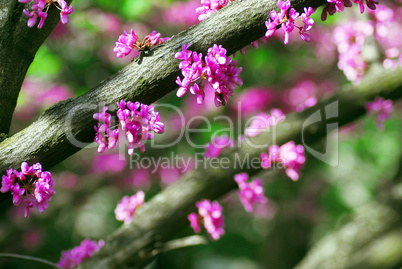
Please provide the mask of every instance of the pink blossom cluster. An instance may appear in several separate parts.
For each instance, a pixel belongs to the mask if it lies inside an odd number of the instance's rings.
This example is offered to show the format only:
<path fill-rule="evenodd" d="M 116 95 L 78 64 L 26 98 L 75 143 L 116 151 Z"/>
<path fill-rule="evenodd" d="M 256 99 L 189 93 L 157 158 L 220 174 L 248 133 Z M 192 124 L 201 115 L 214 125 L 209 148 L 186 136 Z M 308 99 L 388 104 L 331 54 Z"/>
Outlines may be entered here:
<path fill-rule="evenodd" d="M 134 195 L 130 197 L 126 196 L 125 195 L 122 199 L 118 204 L 115 210 L 116 219 L 120 221 L 124 221 L 126 223 L 130 223 L 132 220 L 134 216 L 136 209 L 144 204 L 145 195 L 143 191 L 139 191 Z"/>
<path fill-rule="evenodd" d="M 100 242 L 92 241 L 89 239 L 85 239 L 85 240 L 81 242 L 80 246 L 74 247 L 73 249 L 65 251 L 62 252 L 62 256 L 60 260 L 57 265 L 63 268 L 74 268 L 82 262 L 87 259 L 100 249 L 105 244 L 103 240 L 98 241 Z"/>
<path fill-rule="evenodd" d="M 222 151 L 226 148 L 234 146 L 234 142 L 232 138 L 231 140 L 226 134 L 222 134 L 221 136 L 213 136 L 211 142 L 206 145 L 204 156 L 208 158 L 218 157 Z"/>
<path fill-rule="evenodd" d="M 199 14 L 199 18 L 198 16 L 199 21 L 202 21 L 206 19 L 209 15 L 218 11 L 222 8 L 226 6 L 231 2 L 235 0 L 201 0 L 201 2 L 202 6 L 197 8 L 196 11 L 197 14 Z"/>
<path fill-rule="evenodd" d="M 119 138 L 120 130 L 124 133 L 129 144 L 128 147 L 128 154 L 132 155 L 136 146 L 141 152 L 145 152 L 145 148 L 144 141 L 151 140 L 155 137 L 150 131 L 159 134 L 164 132 L 164 125 L 160 120 L 159 112 L 154 111 L 154 107 L 137 102 L 133 103 L 129 101 L 127 103 L 123 100 L 117 103 L 119 109 L 117 112 L 117 116 L 119 120 L 117 129 L 112 125 L 111 114 L 107 113 L 108 107 L 104 106 L 102 113 L 95 113 L 93 117 L 96 120 L 100 121 L 94 128 L 96 132 L 95 141 L 99 145 L 98 152 L 103 153 L 107 148 L 111 149 L 115 147 Z"/>
<path fill-rule="evenodd" d="M 277 125 L 277 124 L 285 119 L 285 114 L 279 109 L 272 109 L 270 114 L 262 113 L 261 113 L 254 117 L 249 127 L 245 129 L 245 135 L 248 137 L 254 137 L 260 134 L 264 129 L 268 129 L 273 126 Z"/>
<path fill-rule="evenodd" d="M 372 22 L 365 21 L 348 21 L 348 22 L 340 25 L 335 28 L 333 32 L 333 39 L 338 49 L 339 55 L 338 68 L 341 69 L 349 80 L 355 83 L 359 83 L 361 80 L 367 68 L 367 64 L 362 54 L 364 44 L 367 38 L 373 34 L 374 28 Z"/>
<path fill-rule="evenodd" d="M 153 31 L 144 38 L 143 41 L 140 41 L 137 34 L 131 28 L 130 33 L 124 30 L 124 34 L 120 35 L 118 41 L 115 42 L 115 46 L 113 50 L 117 55 L 118 59 L 124 57 L 131 53 L 132 49 L 136 49 L 139 51 L 144 51 L 148 50 L 153 46 L 159 45 L 165 43 L 170 37 L 161 38 L 161 34 Z"/>
<path fill-rule="evenodd" d="M 272 163 L 277 163 L 282 165 L 288 177 L 294 181 L 299 180 L 300 170 L 303 166 L 305 162 L 304 147 L 301 145 L 297 145 L 292 141 L 291 141 L 279 147 L 279 146 L 275 145 L 271 146 L 268 150 L 268 154 L 264 152 L 260 155 L 262 162 L 261 166 L 265 169 L 271 168 Z"/>
<path fill-rule="evenodd" d="M 359 4 L 360 9 L 360 13 L 364 13 L 364 5 L 363 0 L 327 0 L 328 3 L 326 5 L 322 11 L 321 18 L 324 22 L 327 18 L 327 13 L 332 16 L 336 12 L 341 13 L 344 9 L 344 7 L 352 7 L 352 1 L 355 3 Z M 375 0 L 366 0 L 366 4 L 369 9 L 374 10 L 376 9 L 376 5 L 380 3 L 379 2 Z"/>
<path fill-rule="evenodd" d="M 53 189 L 54 181 L 50 172 L 46 171 L 42 171 L 42 165 L 39 163 L 30 166 L 25 161 L 21 165 L 21 173 L 11 168 L 7 171 L 7 175 L 2 175 L 2 183 L 0 191 L 3 193 L 10 191 L 13 196 L 13 203 L 16 207 L 22 203 L 25 207 L 25 218 L 29 217 L 29 209 L 35 206 L 40 213 L 43 213 L 48 207 L 48 201 L 50 201 L 52 196 L 57 192 Z"/>
<path fill-rule="evenodd" d="M 370 115 L 377 115 L 377 128 L 381 130 L 385 129 L 384 128 L 384 121 L 390 117 L 393 109 L 393 105 L 391 100 L 386 100 L 380 97 L 376 97 L 374 101 L 372 102 L 368 102 L 366 105 L 367 113 Z"/>
<path fill-rule="evenodd" d="M 182 81 L 178 76 L 176 82 L 180 87 L 176 94 L 178 97 L 182 97 L 189 89 L 192 94 L 197 95 L 197 103 L 200 104 L 204 101 L 205 96 L 204 89 L 205 80 L 209 82 L 215 91 L 214 100 L 217 107 L 227 104 L 229 96 L 233 96 L 236 85 L 241 86 L 243 81 L 238 77 L 242 70 L 242 67 L 236 68 L 238 63 L 236 59 L 233 61 L 231 57 L 226 55 L 227 51 L 222 46 L 214 44 L 213 47 L 209 48 L 205 57 L 205 61 L 202 60 L 202 53 L 193 52 L 188 49 L 190 45 L 182 44 L 182 51 L 175 54 L 175 58 L 181 60 L 179 67 L 181 70 L 184 77 Z"/>
<path fill-rule="evenodd" d="M 188 217 L 191 226 L 197 234 L 201 231 L 200 222 L 202 222 L 209 235 L 212 239 L 217 240 L 225 233 L 223 228 L 224 222 L 222 212 L 222 208 L 220 204 L 216 201 L 212 202 L 208 200 L 203 200 L 196 203 L 198 210 L 198 215 L 195 213 L 191 213 Z"/>
<path fill-rule="evenodd" d="M 308 16 L 310 16 L 315 12 L 312 7 L 304 8 L 304 13 L 299 17 L 300 13 L 293 8 L 289 9 L 291 5 L 290 0 L 283 2 L 282 0 L 278 0 L 277 4 L 280 10 L 279 14 L 274 10 L 271 11 L 269 20 L 265 22 L 267 29 L 265 36 L 268 38 L 272 36 L 275 32 L 278 26 L 281 25 L 281 28 L 284 32 L 284 44 L 288 44 L 289 40 L 289 34 L 293 31 L 295 27 L 299 29 L 299 33 L 302 40 L 306 41 L 310 41 L 310 36 L 306 32 L 310 30 L 314 24 L 314 20 Z M 300 17 L 304 25 L 302 26 L 297 26 L 294 24 L 296 19 Z"/>
<path fill-rule="evenodd" d="M 318 99 L 317 96 L 319 93 L 317 86 L 313 81 L 307 80 L 302 80 L 293 87 L 286 92 L 286 98 L 285 100 L 291 108 L 297 110 L 295 111 L 300 112 L 309 107 L 316 105 Z"/>
<path fill-rule="evenodd" d="M 24 8 L 23 13 L 29 17 L 28 21 L 27 23 L 28 27 L 32 27 L 36 24 L 38 17 L 40 20 L 38 27 L 40 30 L 43 26 L 48 14 L 47 13 L 51 5 L 55 3 L 55 7 L 60 10 L 60 21 L 64 24 L 68 24 L 68 15 L 73 12 L 73 7 L 68 5 L 65 0 L 18 0 L 21 3 L 29 3 L 33 1 L 33 3 L 31 7 L 31 11 Z"/>
<path fill-rule="evenodd" d="M 370 14 L 375 22 L 374 27 L 374 36 L 377 41 L 377 44 L 382 47 L 383 55 L 386 57 L 383 61 L 383 66 L 388 69 L 394 69 L 402 65 L 402 39 L 399 34 L 402 32 L 402 19 L 400 15 L 402 12 L 402 7 L 397 5 L 395 6 L 391 6 L 379 5 L 375 11 L 371 11 Z"/>
<path fill-rule="evenodd" d="M 238 193 L 241 201 L 244 207 L 247 212 L 254 212 L 254 204 L 263 204 L 267 203 L 267 199 L 264 195 L 264 189 L 261 180 L 257 179 L 253 180 L 251 183 L 247 182 L 249 177 L 247 173 L 241 173 L 234 176 L 235 181 L 238 183 L 239 189 Z"/>

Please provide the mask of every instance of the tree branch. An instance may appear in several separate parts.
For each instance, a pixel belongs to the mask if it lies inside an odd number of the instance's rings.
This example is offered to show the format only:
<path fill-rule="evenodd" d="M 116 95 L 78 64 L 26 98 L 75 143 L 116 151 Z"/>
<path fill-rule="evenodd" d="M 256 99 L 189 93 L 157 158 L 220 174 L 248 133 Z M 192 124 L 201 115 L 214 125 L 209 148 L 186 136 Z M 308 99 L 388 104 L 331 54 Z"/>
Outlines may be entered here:
<path fill-rule="evenodd" d="M 294 269 L 314 269 L 325 268 L 329 269 L 386 268 L 396 268 L 396 265 L 401 263 L 402 247 L 402 232 L 400 231 L 401 217 L 399 213 L 388 206 L 376 203 L 374 203 L 358 208 L 352 219 L 341 228 L 322 239 L 310 250 L 308 254 Z"/>
<path fill-rule="evenodd" d="M 216 44 L 222 44 L 231 54 L 263 36 L 266 31 L 265 22 L 269 16 L 270 11 L 277 8 L 275 0 L 249 0 L 240 2 L 236 1 L 214 14 L 204 21 L 174 36 L 164 44 L 150 51 L 150 55 L 140 57 L 123 69 L 83 95 L 75 98 L 60 102 L 46 111 L 40 118 L 25 129 L 0 143 L 0 174 L 4 174 L 8 168 L 19 169 L 21 162 L 26 161 L 31 164 L 40 161 L 45 169 L 48 169 L 81 149 L 93 140 L 95 134 L 93 128 L 95 122 L 92 117 L 94 113 L 100 111 L 104 105 L 108 105 L 113 111 L 117 109 L 116 102 L 122 99 L 150 104 L 173 90 L 177 89 L 176 78 L 180 73 L 178 66 L 179 60 L 174 58 L 175 53 L 180 51 L 183 43 L 191 43 L 191 49 L 205 54 L 208 48 Z M 316 7 L 325 3 L 325 0 L 295 0 L 292 6 L 301 11 L 305 5 Z M 4 199 L 4 195 L 0 195 L 0 201 Z"/>
<path fill-rule="evenodd" d="M 187 216 L 190 212 L 195 211 L 195 202 L 204 199 L 216 199 L 225 194 L 236 187 L 233 177 L 236 173 L 245 172 L 252 176 L 261 170 L 249 166 L 243 167 L 238 163 L 246 159 L 251 160 L 259 157 L 260 153 L 268 148 L 259 148 L 254 145 L 275 144 L 281 145 L 291 140 L 299 143 L 303 141 L 304 146 L 327 135 L 327 123 L 323 120 L 314 124 L 304 126 L 310 116 L 318 110 L 324 113 L 333 112 L 338 112 L 338 118 L 339 125 L 344 125 L 365 114 L 365 104 L 367 100 L 377 95 L 381 95 L 388 98 L 402 98 L 402 69 L 391 72 L 378 73 L 374 76 L 370 76 L 358 86 L 351 86 L 335 96 L 301 113 L 294 114 L 276 126 L 275 130 L 269 133 L 265 133 L 251 139 L 252 145 L 245 143 L 220 158 L 228 158 L 231 165 L 231 169 L 221 169 L 202 165 L 181 177 L 179 181 L 164 190 L 136 211 L 136 216 L 129 225 L 124 225 L 107 238 L 105 245 L 99 252 L 81 264 L 79 268 L 140 268 L 148 263 L 155 255 L 153 250 L 167 241 L 188 224 Z"/>
<path fill-rule="evenodd" d="M 36 53 L 39 48 L 52 31 L 58 22 L 60 17 L 60 12 L 54 7 L 50 8 L 46 21 L 42 29 L 37 29 L 36 27 L 30 28 L 27 25 L 28 17 L 23 14 L 23 10 L 28 5 L 19 3 L 18 0 L 0 0 L 0 133 L 8 134 L 13 114 L 19 93 L 28 68 L 33 60 Z M 71 0 L 67 1 L 71 4 Z"/>

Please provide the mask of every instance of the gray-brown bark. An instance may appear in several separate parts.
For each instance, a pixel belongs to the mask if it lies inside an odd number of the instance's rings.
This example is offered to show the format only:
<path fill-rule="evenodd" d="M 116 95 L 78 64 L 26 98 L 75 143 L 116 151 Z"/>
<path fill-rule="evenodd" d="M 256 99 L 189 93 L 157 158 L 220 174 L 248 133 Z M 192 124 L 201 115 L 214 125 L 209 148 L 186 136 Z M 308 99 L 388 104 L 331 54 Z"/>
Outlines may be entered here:
<path fill-rule="evenodd" d="M 258 156 L 262 151 L 267 150 L 244 144 L 221 157 L 230 159 L 231 169 L 215 169 L 211 167 L 200 167 L 184 175 L 178 182 L 164 190 L 136 211 L 136 215 L 131 224 L 123 226 L 107 238 L 105 246 L 95 255 L 83 263 L 79 268 L 140 268 L 146 264 L 158 253 L 158 249 L 162 248 L 164 243 L 170 239 L 188 223 L 186 216 L 195 209 L 195 202 L 203 198 L 208 199 L 216 199 L 225 194 L 236 186 L 233 177 L 236 173 L 246 172 L 250 175 L 256 174 L 260 170 L 249 167 L 244 167 L 233 165 L 239 160 L 243 160 L 248 156 L 250 160 Z M 371 77 L 358 86 L 349 89 L 301 113 L 293 115 L 277 126 L 275 132 L 262 134 L 251 140 L 254 145 L 260 145 L 274 141 L 280 145 L 290 140 L 301 143 L 303 134 L 305 145 L 324 137 L 327 132 L 325 120 L 303 127 L 306 119 L 316 111 L 324 112 L 331 104 L 339 105 L 337 121 L 341 125 L 351 122 L 365 113 L 364 105 L 367 100 L 377 95 L 381 95 L 391 98 L 402 98 L 402 68 L 393 72 L 381 73 Z"/>
<path fill-rule="evenodd" d="M 33 60 L 37 51 L 42 44 L 55 27 L 60 18 L 59 11 L 54 7 L 49 9 L 49 14 L 43 29 L 31 28 L 27 27 L 28 17 L 22 13 L 24 9 L 29 5 L 19 3 L 18 0 L 0 0 L 0 133 L 8 134 L 12 117 L 20 90 L 28 68 Z"/>
<path fill-rule="evenodd" d="M 375 203 L 371 203 L 357 209 L 352 219 L 340 229 L 328 235 L 311 248 L 308 254 L 295 269 L 332 269 L 383 268 L 393 268 L 402 262 L 402 233 L 400 229 L 401 221 L 401 214 L 388 206 L 383 204 Z"/>

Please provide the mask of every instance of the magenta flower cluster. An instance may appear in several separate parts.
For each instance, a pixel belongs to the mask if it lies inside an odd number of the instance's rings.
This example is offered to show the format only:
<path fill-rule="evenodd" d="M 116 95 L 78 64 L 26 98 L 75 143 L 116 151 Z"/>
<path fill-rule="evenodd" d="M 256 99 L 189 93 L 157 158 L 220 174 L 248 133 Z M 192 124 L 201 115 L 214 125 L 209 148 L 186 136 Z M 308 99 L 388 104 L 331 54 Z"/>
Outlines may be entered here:
<path fill-rule="evenodd" d="M 262 113 L 258 114 L 258 115 L 252 118 L 253 119 L 249 127 L 245 129 L 245 135 L 249 137 L 254 137 L 260 134 L 264 129 L 268 129 L 273 126 L 277 125 L 279 122 L 284 120 L 285 118 L 285 114 L 279 109 L 272 109 L 270 114 Z"/>
<path fill-rule="evenodd" d="M 305 41 L 310 41 L 310 36 L 305 32 L 310 31 L 315 21 L 311 18 L 309 16 L 315 12 L 311 7 L 304 8 L 304 12 L 300 17 L 304 25 L 302 26 L 297 26 L 294 24 L 296 19 L 299 18 L 300 13 L 293 8 L 289 9 L 291 5 L 290 0 L 283 2 L 282 0 L 278 0 L 277 4 L 280 10 L 279 14 L 274 10 L 271 11 L 269 20 L 265 22 L 267 29 L 265 36 L 268 38 L 272 36 L 275 32 L 278 26 L 281 25 L 281 28 L 284 32 L 284 44 L 288 44 L 289 40 L 289 34 L 293 31 L 295 27 L 299 29 L 299 33 L 301 38 Z"/>
<path fill-rule="evenodd" d="M 140 191 L 139 191 L 134 195 L 130 197 L 126 196 L 125 195 L 122 199 L 118 204 L 115 210 L 116 219 L 120 221 L 124 221 L 125 223 L 129 223 L 133 220 L 134 214 L 137 208 L 143 205 L 145 200 L 145 196 L 144 192 Z"/>
<path fill-rule="evenodd" d="M 40 30 L 43 26 L 48 14 L 47 13 L 51 5 L 55 3 L 55 7 L 60 10 L 60 21 L 64 24 L 68 24 L 68 15 L 73 12 L 73 7 L 68 5 L 65 0 L 18 0 L 21 3 L 29 3 L 33 1 L 33 3 L 31 7 L 31 11 L 27 9 L 23 9 L 23 13 L 29 17 L 29 18 L 27 23 L 28 27 L 32 27 L 36 24 L 38 17 L 40 20 L 38 27 Z"/>
<path fill-rule="evenodd" d="M 231 140 L 226 134 L 224 134 L 220 136 L 214 136 L 211 141 L 211 142 L 206 145 L 204 156 L 208 158 L 218 157 L 222 151 L 226 148 L 234 146 L 234 142 L 232 138 Z"/>
<path fill-rule="evenodd" d="M 175 58 L 182 60 L 179 65 L 179 67 L 184 77 L 182 81 L 178 76 L 176 82 L 180 87 L 176 94 L 178 97 L 182 97 L 189 89 L 192 94 L 197 95 L 197 103 L 200 104 L 204 101 L 205 96 L 203 84 L 208 81 L 215 91 L 214 100 L 217 107 L 227 104 L 228 97 L 233 95 L 236 85 L 240 86 L 243 84 L 242 80 L 238 77 L 242 70 L 242 67 L 237 68 L 237 60 L 233 61 L 231 57 L 226 55 L 227 51 L 222 46 L 214 44 L 213 47 L 209 48 L 205 57 L 205 61 L 202 60 L 202 53 L 193 52 L 188 49 L 190 45 L 182 44 L 182 51 L 175 54 Z"/>
<path fill-rule="evenodd" d="M 222 212 L 222 208 L 220 204 L 216 201 L 212 202 L 208 200 L 203 200 L 196 203 L 198 210 L 198 215 L 195 213 L 191 213 L 188 217 L 191 226 L 197 234 L 201 231 L 200 222 L 202 222 L 209 235 L 212 239 L 217 240 L 225 233 L 223 228 L 224 222 Z"/>
<path fill-rule="evenodd" d="M 367 38 L 373 35 L 374 29 L 372 22 L 354 21 L 349 21 L 345 24 L 341 24 L 334 29 L 333 36 L 334 42 L 337 46 L 339 54 L 338 68 L 343 71 L 347 78 L 354 83 L 359 83 L 361 80 L 368 66 L 363 56 L 363 47 Z"/>
<path fill-rule="evenodd" d="M 129 101 L 127 103 L 123 100 L 117 103 L 119 109 L 117 112 L 117 116 L 119 120 L 117 125 L 112 126 L 112 119 L 111 114 L 107 113 L 108 107 L 104 106 L 102 113 L 95 113 L 93 117 L 96 120 L 100 121 L 94 128 L 96 132 L 95 141 L 99 145 L 98 152 L 103 153 L 107 148 L 111 149 L 115 147 L 119 138 L 120 130 L 124 133 L 129 144 L 128 147 L 128 154 L 132 155 L 135 148 L 139 148 L 140 152 L 145 152 L 145 148 L 144 141 L 151 140 L 155 137 L 150 131 L 159 134 L 164 132 L 164 125 L 160 120 L 159 113 L 155 111 L 153 106 L 149 106 L 138 102 L 133 103 Z"/>
<path fill-rule="evenodd" d="M 201 0 L 201 2 L 202 6 L 197 8 L 196 11 L 197 14 L 199 14 L 199 18 L 198 16 L 199 21 L 202 21 L 206 19 L 209 15 L 218 11 L 222 8 L 226 6 L 231 2 L 235 0 Z"/>
<path fill-rule="evenodd" d="M 304 164 L 306 159 L 304 153 L 304 147 L 301 145 L 297 145 L 292 141 L 291 141 L 279 147 L 280 146 L 275 145 L 271 146 L 268 150 L 268 154 L 264 152 L 260 155 L 262 162 L 261 166 L 265 169 L 271 168 L 272 164 L 275 163 L 282 165 L 288 177 L 294 181 L 298 180 L 300 175 L 300 171 Z"/>
<path fill-rule="evenodd" d="M 3 193 L 10 191 L 13 196 L 13 203 L 16 207 L 22 203 L 25 208 L 25 217 L 28 218 L 30 209 L 35 206 L 40 213 L 43 213 L 48 207 L 48 201 L 50 201 L 52 196 L 57 192 L 53 189 L 54 181 L 50 172 L 46 171 L 42 171 L 42 166 L 39 162 L 29 167 L 28 163 L 24 162 L 21 165 L 21 172 L 11 169 L 7 170 L 7 175 L 2 175 L 2 183 L 0 191 Z"/>
<path fill-rule="evenodd" d="M 345 6 L 346 7 L 352 7 L 352 4 L 353 5 L 351 0 L 327 0 L 328 3 L 326 5 L 323 9 L 321 14 L 321 18 L 324 22 L 327 18 L 327 14 L 332 15 L 336 13 L 337 12 L 339 13 L 343 11 Z M 374 10 L 376 9 L 376 5 L 380 3 L 379 2 L 375 0 L 366 0 L 366 4 L 369 9 Z M 364 5 L 363 0 L 353 0 L 353 2 L 359 4 L 360 9 L 360 13 L 364 13 Z"/>
<path fill-rule="evenodd" d="M 393 105 L 391 100 L 386 100 L 380 97 L 376 97 L 374 101 L 372 102 L 368 102 L 366 105 L 367 113 L 370 115 L 377 115 L 377 124 L 376 124 L 378 129 L 383 130 L 384 128 L 384 121 L 390 117 L 393 110 Z"/>
<path fill-rule="evenodd" d="M 98 241 L 100 242 L 92 241 L 89 239 L 85 239 L 85 240 L 81 242 L 80 246 L 74 248 L 70 250 L 64 251 L 62 252 L 62 256 L 60 260 L 57 265 L 63 268 L 74 268 L 78 265 L 83 261 L 87 259 L 100 249 L 100 248 L 104 246 L 104 241 L 102 240 Z"/>
<path fill-rule="evenodd" d="M 257 179 L 253 180 L 251 183 L 247 182 L 249 177 L 247 173 L 241 173 L 234 176 L 235 181 L 238 183 L 239 189 L 238 193 L 241 201 L 244 207 L 247 212 L 254 212 L 254 205 L 259 204 L 263 204 L 267 203 L 268 199 L 264 195 L 264 189 L 261 180 Z"/>
<path fill-rule="evenodd" d="M 115 46 L 113 50 L 117 55 L 118 59 L 124 57 L 131 53 L 132 49 L 137 49 L 138 51 L 142 51 L 149 50 L 153 46 L 159 45 L 165 43 L 170 37 L 161 38 L 161 34 L 153 31 L 144 38 L 143 41 L 140 41 L 137 34 L 131 28 L 130 33 L 124 30 L 124 34 L 120 35 L 118 41 L 115 42 Z"/>
<path fill-rule="evenodd" d="M 401 7 L 397 8 L 397 9 L 385 6 L 386 5 L 379 5 L 375 11 L 371 11 L 370 14 L 375 23 L 374 26 L 374 36 L 377 43 L 382 49 L 384 58 L 383 62 L 383 66 L 388 69 L 394 69 L 402 65 L 402 39 L 398 36 L 402 31 L 402 16 L 400 16 L 401 11 Z"/>

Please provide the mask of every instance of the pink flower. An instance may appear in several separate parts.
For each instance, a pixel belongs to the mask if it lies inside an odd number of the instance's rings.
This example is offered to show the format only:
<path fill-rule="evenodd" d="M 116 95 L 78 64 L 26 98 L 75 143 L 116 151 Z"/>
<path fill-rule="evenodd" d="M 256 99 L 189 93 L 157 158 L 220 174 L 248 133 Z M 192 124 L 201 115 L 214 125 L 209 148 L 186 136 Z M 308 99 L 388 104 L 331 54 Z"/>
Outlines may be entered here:
<path fill-rule="evenodd" d="M 208 49 L 207 57 L 205 55 L 205 61 L 202 60 L 202 55 L 188 50 L 190 45 L 182 44 L 182 51 L 176 53 L 175 58 L 182 60 L 179 65 L 184 78 L 177 77 L 176 82 L 180 87 L 176 94 L 178 97 L 182 97 L 189 89 L 192 94 L 197 95 L 197 103 L 201 105 L 205 97 L 204 87 L 206 82 L 209 82 L 215 91 L 214 98 L 214 102 L 216 106 L 226 105 L 229 96 L 232 96 L 235 89 L 236 85 L 241 86 L 243 81 L 238 77 L 243 68 L 237 68 L 237 61 L 233 61 L 231 57 L 226 56 L 227 51 L 221 46 L 214 44 L 214 46 Z"/>
<path fill-rule="evenodd" d="M 69 7 L 67 4 L 64 0 L 59 0 L 60 10 L 61 8 L 60 16 L 60 20 L 63 24 L 67 24 L 68 22 L 68 15 L 72 13 L 73 11 L 73 7 L 70 5 Z"/>
<path fill-rule="evenodd" d="M 21 165 L 21 172 L 11 169 L 7 170 L 7 176 L 2 175 L 2 185 L 0 191 L 4 193 L 10 191 L 13 196 L 13 204 L 17 206 L 22 203 L 25 208 L 25 217 L 28 218 L 30 208 L 36 206 L 39 213 L 43 213 L 47 209 L 48 205 L 47 203 L 56 192 L 53 188 L 54 181 L 50 172 L 42 171 L 42 167 L 40 163 L 37 163 L 30 167 L 25 161 Z"/>
<path fill-rule="evenodd" d="M 211 142 L 206 145 L 206 147 L 204 155 L 207 159 L 208 158 L 218 157 L 223 150 L 228 147 L 233 147 L 235 142 L 231 139 L 225 134 L 224 134 L 220 136 L 214 136 Z"/>
<path fill-rule="evenodd" d="M 141 52 L 142 51 L 148 50 L 153 46 L 159 45 L 165 43 L 170 37 L 161 38 L 161 34 L 153 31 L 144 38 L 142 42 L 139 39 L 137 35 L 132 28 L 129 33 L 125 30 L 123 35 L 120 35 L 118 41 L 115 42 L 115 46 L 113 50 L 117 55 L 118 59 L 124 57 L 131 53 L 132 49 L 136 49 Z"/>
<path fill-rule="evenodd" d="M 339 54 L 338 68 L 341 69 L 349 80 L 355 83 L 360 82 L 367 68 L 367 64 L 362 54 L 363 46 L 367 38 L 373 34 L 374 26 L 372 22 L 354 21 L 350 21 L 346 24 L 343 24 L 336 27 L 333 32 L 333 38 L 334 42 L 337 46 Z"/>
<path fill-rule="evenodd" d="M 303 80 L 299 82 L 293 87 L 285 92 L 285 101 L 290 107 L 294 111 L 300 112 L 304 110 L 309 107 L 316 105 L 318 98 L 317 99 L 318 92 L 317 85 L 313 82 L 309 80 Z"/>
<path fill-rule="evenodd" d="M 199 222 L 202 222 L 210 237 L 214 240 L 218 240 L 224 233 L 223 227 L 224 223 L 222 213 L 222 208 L 217 201 L 212 202 L 212 203 L 208 200 L 203 200 L 196 203 L 198 210 L 198 214 L 201 218 L 198 218 L 196 213 L 191 213 L 188 217 L 191 226 L 196 233 L 200 232 L 200 227 Z"/>
<path fill-rule="evenodd" d="M 130 197 L 126 196 L 125 195 L 122 199 L 118 204 L 115 210 L 116 218 L 118 220 L 126 222 L 124 223 L 129 223 L 131 222 L 135 212 L 137 208 L 144 204 L 144 200 L 145 196 L 144 192 L 140 191 L 139 191 L 134 195 Z"/>
<path fill-rule="evenodd" d="M 41 29 L 42 28 L 47 17 L 49 8 L 52 4 L 55 4 L 55 7 L 60 10 L 60 21 L 64 24 L 68 23 L 68 15 L 73 12 L 72 5 L 68 6 L 65 0 L 56 0 L 52 1 L 46 0 L 18 0 L 19 2 L 24 3 L 28 3 L 32 1 L 34 2 L 32 6 L 32 11 L 30 12 L 27 8 L 22 12 L 29 17 L 27 25 L 28 27 L 32 27 L 36 24 L 38 16 L 40 19 L 40 21 L 37 28 Z"/>
<path fill-rule="evenodd" d="M 98 152 L 104 152 L 107 148 L 111 149 L 115 147 L 119 138 L 120 130 L 124 133 L 129 144 L 128 147 L 128 154 L 132 155 L 135 148 L 139 148 L 140 152 L 145 152 L 145 146 L 144 141 L 151 140 L 155 137 L 151 132 L 158 134 L 164 133 L 164 125 L 160 120 L 159 112 L 154 111 L 154 107 L 137 102 L 133 103 L 122 100 L 117 103 L 119 109 L 116 114 L 119 120 L 117 124 L 118 129 L 111 129 L 117 127 L 111 125 L 111 115 L 107 113 L 108 107 L 104 107 L 102 113 L 95 113 L 93 117 L 100 122 L 94 128 L 96 132 L 95 138 L 95 142 L 99 144 Z"/>
<path fill-rule="evenodd" d="M 245 135 L 249 137 L 254 137 L 260 134 L 264 129 L 268 129 L 273 126 L 277 125 L 279 122 L 284 120 L 285 118 L 285 114 L 279 109 L 272 109 L 270 114 L 261 113 L 256 116 L 251 119 L 253 119 L 249 127 L 245 129 Z"/>
<path fill-rule="evenodd" d="M 239 189 L 238 193 L 241 201 L 247 212 L 254 212 L 254 204 L 264 204 L 267 202 L 267 198 L 264 195 L 264 190 L 261 180 L 257 179 L 254 180 L 250 183 L 247 182 L 248 178 L 248 174 L 246 173 L 235 174 L 235 181 L 239 184 Z"/>
<path fill-rule="evenodd" d="M 190 225 L 196 233 L 199 233 L 201 230 L 200 223 L 198 217 L 196 213 L 192 213 L 188 215 L 188 220 L 190 221 Z"/>
<path fill-rule="evenodd" d="M 199 21 L 202 21 L 206 19 L 209 15 L 218 11 L 222 8 L 226 6 L 230 2 L 235 0 L 201 0 L 201 4 L 204 6 L 199 7 L 196 9 L 196 13 L 199 14 L 199 18 L 198 16 Z"/>
<path fill-rule="evenodd" d="M 262 165 L 261 165 L 263 169 L 271 168 L 271 163 L 277 163 L 282 165 L 288 177 L 295 181 L 299 179 L 300 171 L 303 166 L 305 162 L 304 147 L 301 145 L 297 145 L 292 141 L 291 141 L 279 147 L 279 146 L 275 145 L 271 146 L 268 151 L 268 154 L 264 153 L 261 154 Z"/>
<path fill-rule="evenodd" d="M 267 30 L 265 36 L 267 38 L 271 37 L 275 33 L 277 26 L 281 25 L 281 28 L 284 32 L 284 44 L 288 44 L 289 40 L 289 36 L 295 27 L 299 28 L 299 32 L 303 40 L 307 41 L 311 40 L 310 39 L 309 35 L 305 32 L 309 31 L 314 23 L 314 20 L 308 17 L 314 12 L 311 7 L 303 9 L 306 12 L 301 15 L 302 21 L 305 25 L 303 26 L 295 26 L 295 20 L 299 17 L 299 13 L 293 8 L 289 9 L 291 5 L 290 0 L 283 2 L 282 0 L 278 0 L 277 4 L 281 11 L 278 13 L 274 10 L 271 11 L 269 20 L 265 22 Z"/>
<path fill-rule="evenodd" d="M 374 101 L 372 102 L 368 102 L 366 105 L 367 113 L 370 115 L 377 115 L 377 128 L 381 130 L 385 129 L 384 128 L 384 121 L 390 117 L 393 109 L 393 105 L 391 100 L 384 100 L 384 99 L 380 97 L 376 97 Z"/>
<path fill-rule="evenodd" d="M 98 241 L 100 242 L 92 241 L 89 239 L 85 239 L 85 240 L 81 242 L 80 246 L 74 248 L 70 250 L 64 251 L 62 252 L 62 256 L 58 264 L 57 265 L 64 268 L 74 268 L 78 265 L 83 261 L 87 259 L 100 249 L 100 248 L 104 246 L 104 241 L 102 240 Z"/>

